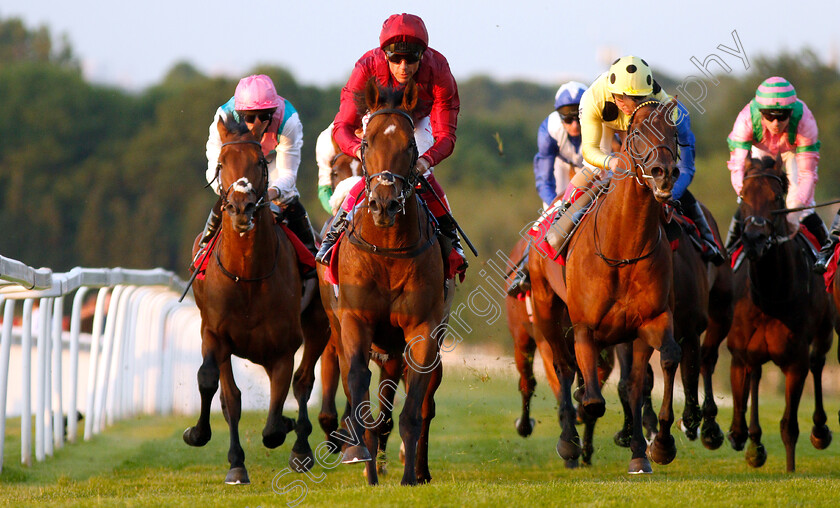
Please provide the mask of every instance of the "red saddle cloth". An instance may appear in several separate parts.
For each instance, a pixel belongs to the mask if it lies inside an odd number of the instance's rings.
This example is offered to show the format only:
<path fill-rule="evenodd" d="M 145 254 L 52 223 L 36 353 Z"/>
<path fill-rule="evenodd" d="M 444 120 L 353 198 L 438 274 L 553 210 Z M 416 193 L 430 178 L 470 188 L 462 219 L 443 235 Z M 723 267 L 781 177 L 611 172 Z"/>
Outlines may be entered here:
<path fill-rule="evenodd" d="M 280 224 L 292 244 L 302 273 L 314 269 L 316 265 L 314 255 L 309 251 L 298 237 L 284 224 Z M 212 253 L 219 237 L 217 233 L 204 249 L 198 252 L 193 265 L 193 269 L 198 269 L 199 273 L 195 278 L 204 280 L 206 271 Z"/>

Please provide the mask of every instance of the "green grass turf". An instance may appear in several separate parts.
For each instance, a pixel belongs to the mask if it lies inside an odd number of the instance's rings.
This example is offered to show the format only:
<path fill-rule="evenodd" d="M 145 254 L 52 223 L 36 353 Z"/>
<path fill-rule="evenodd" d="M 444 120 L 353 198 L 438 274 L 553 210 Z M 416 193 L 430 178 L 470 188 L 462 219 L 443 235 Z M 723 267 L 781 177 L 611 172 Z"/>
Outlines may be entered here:
<path fill-rule="evenodd" d="M 222 415 L 212 415 L 213 439 L 203 448 L 189 448 L 181 439 L 182 430 L 195 422 L 193 416 L 140 417 L 117 423 L 89 442 L 68 445 L 46 461 L 27 468 L 20 464 L 19 420 L 8 421 L 4 469 L 0 477 L 0 504 L 15 506 L 284 506 L 302 495 L 301 506 L 669 506 L 677 504 L 692 506 L 838 506 L 840 500 L 840 444 L 836 443 L 822 452 L 809 445 L 813 399 L 807 391 L 799 412 L 801 433 L 797 448 L 797 473 L 786 475 L 783 445 L 778 430 L 784 402 L 775 389 L 762 390 L 761 421 L 769 460 L 760 470 L 748 467 L 742 452 L 734 452 L 726 442 L 722 448 L 712 452 L 676 433 L 678 456 L 670 466 L 654 465 L 653 476 L 627 476 L 629 450 L 614 446 L 611 435 L 619 428 L 621 416 L 613 382 L 606 384 L 607 413 L 596 429 L 594 466 L 567 471 L 554 450 L 559 431 L 554 398 L 544 382 L 539 385 L 531 413 L 538 422 L 533 435 L 525 440 L 517 435 L 512 424 L 521 409 L 513 365 L 502 371 L 475 366 L 447 369 L 437 400 L 437 416 L 433 423 L 430 451 L 431 485 L 408 488 L 399 486 L 402 468 L 397 459 L 398 433 L 393 432 L 388 453 L 390 472 L 375 489 L 366 486 L 360 465 L 316 466 L 309 475 L 279 475 L 287 466 L 291 440 L 276 450 L 266 450 L 260 442 L 265 413 L 246 413 L 240 426 L 251 486 L 225 486 L 228 434 Z M 837 397 L 826 397 L 829 425 L 837 430 Z M 731 418 L 731 408 L 722 406 L 719 420 L 726 431 Z M 325 438 L 318 429 L 310 441 L 313 448 Z M 317 428 L 317 411 L 310 411 Z"/>

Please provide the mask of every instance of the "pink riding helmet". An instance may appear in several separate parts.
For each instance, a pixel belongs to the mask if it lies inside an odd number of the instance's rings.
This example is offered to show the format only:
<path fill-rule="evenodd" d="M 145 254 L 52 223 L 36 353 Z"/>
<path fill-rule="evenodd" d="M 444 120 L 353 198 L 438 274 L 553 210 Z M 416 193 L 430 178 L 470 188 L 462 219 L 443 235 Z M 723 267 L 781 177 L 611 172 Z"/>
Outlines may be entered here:
<path fill-rule="evenodd" d="M 759 109 L 791 109 L 797 100 L 795 89 L 790 82 L 783 78 L 777 76 L 766 79 L 757 89 L 755 98 Z"/>
<path fill-rule="evenodd" d="M 251 75 L 240 80 L 236 88 L 234 96 L 235 100 L 234 108 L 238 111 L 260 110 L 267 109 L 274 109 L 278 108 L 281 102 L 281 98 L 277 93 L 274 85 L 271 79 L 265 75 Z"/>

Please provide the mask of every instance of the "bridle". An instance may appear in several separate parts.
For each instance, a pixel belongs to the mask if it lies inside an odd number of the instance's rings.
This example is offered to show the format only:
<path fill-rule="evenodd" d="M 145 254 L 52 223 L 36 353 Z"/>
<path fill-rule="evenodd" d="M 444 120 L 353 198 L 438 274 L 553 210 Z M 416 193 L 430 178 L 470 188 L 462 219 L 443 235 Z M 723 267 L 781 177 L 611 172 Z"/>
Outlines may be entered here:
<path fill-rule="evenodd" d="M 255 207 L 254 213 L 265 207 L 270 205 L 267 196 L 269 184 L 268 179 L 268 163 L 262 152 L 262 146 L 258 141 L 250 140 L 238 140 L 222 143 L 221 148 L 231 145 L 240 144 L 248 144 L 255 145 L 259 153 L 258 164 L 261 167 L 264 185 L 261 193 L 249 188 L 249 193 L 259 197 Z M 217 245 L 214 249 L 214 257 L 222 273 L 235 282 L 254 282 L 263 280 L 273 275 L 277 267 L 280 251 L 279 245 L 275 244 L 275 258 L 270 271 L 263 275 L 252 278 L 244 278 L 232 273 L 224 267 L 220 258 L 220 249 Z M 221 189 L 221 180 L 220 176 L 222 168 L 221 161 L 216 166 L 216 178 L 219 182 L 220 197 L 222 202 L 223 211 L 229 203 L 228 196 L 231 190 L 238 181 L 234 182 L 226 189 Z"/>
<path fill-rule="evenodd" d="M 757 227 L 763 227 L 769 223 L 771 231 L 771 235 L 767 239 L 767 245 L 779 245 L 794 239 L 797 233 L 796 229 L 790 234 L 777 234 L 777 230 L 775 222 L 764 217 L 757 217 L 754 215 L 749 215 L 743 219 L 743 225 L 753 225 Z M 785 182 L 782 177 L 776 174 L 762 171 L 758 171 L 744 176 L 743 181 L 754 178 L 769 178 L 778 182 L 783 190 L 785 186 Z M 777 194 L 775 199 L 780 200 L 784 199 L 784 194 Z"/>
<path fill-rule="evenodd" d="M 647 170 L 649 160 L 657 151 L 660 148 L 667 150 L 675 161 L 680 161 L 679 153 L 667 145 L 663 144 L 656 145 L 648 149 L 644 159 L 640 159 L 633 156 L 639 154 L 630 143 L 635 139 L 634 135 L 638 136 L 639 128 L 633 126 L 633 121 L 637 112 L 642 108 L 646 106 L 655 105 L 657 109 L 663 104 L 660 101 L 653 99 L 642 102 L 636 106 L 630 117 L 626 142 L 628 147 L 626 151 L 633 167 L 635 179 L 639 185 L 651 187 L 641 180 L 653 181 L 656 178 Z M 675 146 L 679 146 L 676 131 L 674 137 Z"/>
<path fill-rule="evenodd" d="M 419 153 L 413 133 L 414 129 L 414 122 L 411 116 L 404 110 L 393 108 L 384 108 L 371 113 L 368 118 L 368 123 L 374 116 L 388 114 L 401 116 L 409 122 L 411 133 L 409 147 L 411 151 L 410 164 L 407 178 L 387 170 L 372 174 L 368 173 L 365 154 L 369 146 L 366 137 L 362 139 L 360 150 L 362 171 L 365 179 L 365 189 L 368 196 L 380 185 L 391 186 L 397 181 L 401 181 L 401 188 L 396 199 L 400 206 L 398 212 L 405 213 L 405 204 L 408 198 L 413 194 L 417 180 L 415 169 Z M 371 188 L 371 183 L 375 178 L 379 181 Z"/>

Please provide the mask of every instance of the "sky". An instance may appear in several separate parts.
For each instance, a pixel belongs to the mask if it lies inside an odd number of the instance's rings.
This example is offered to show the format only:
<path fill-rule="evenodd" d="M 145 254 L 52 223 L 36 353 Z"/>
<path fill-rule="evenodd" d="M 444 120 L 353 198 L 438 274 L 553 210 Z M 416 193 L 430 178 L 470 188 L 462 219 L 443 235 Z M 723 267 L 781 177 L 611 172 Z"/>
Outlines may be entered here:
<path fill-rule="evenodd" d="M 344 83 L 359 56 L 377 45 L 382 22 L 392 13 L 409 12 L 422 16 L 430 34 L 430 46 L 445 54 L 457 80 L 481 74 L 504 80 L 523 79 L 558 85 L 570 78 L 589 83 L 618 55 L 635 54 L 678 80 L 702 73 L 690 60 L 707 61 L 711 73 L 743 73 L 753 56 L 795 52 L 807 46 L 815 50 L 824 62 L 838 61 L 840 38 L 832 25 L 840 16 L 840 7 L 826 0 L 769 1 L 756 8 L 752 2 L 656 2 L 641 0 L 630 2 L 577 2 L 514 0 L 425 0 L 297 1 L 246 0 L 241 2 L 210 0 L 145 0 L 138 2 L 104 2 L 100 0 L 2 0 L 0 18 L 20 17 L 30 29 L 46 24 L 55 38 L 66 35 L 89 80 L 137 91 L 159 82 L 175 63 L 187 61 L 208 75 L 244 76 L 258 64 L 278 65 L 290 70 L 300 83 L 321 86 Z M 720 45 L 739 50 L 733 31 L 741 43 L 743 59 L 719 49 Z M 715 52 L 730 70 L 706 58 Z"/>

